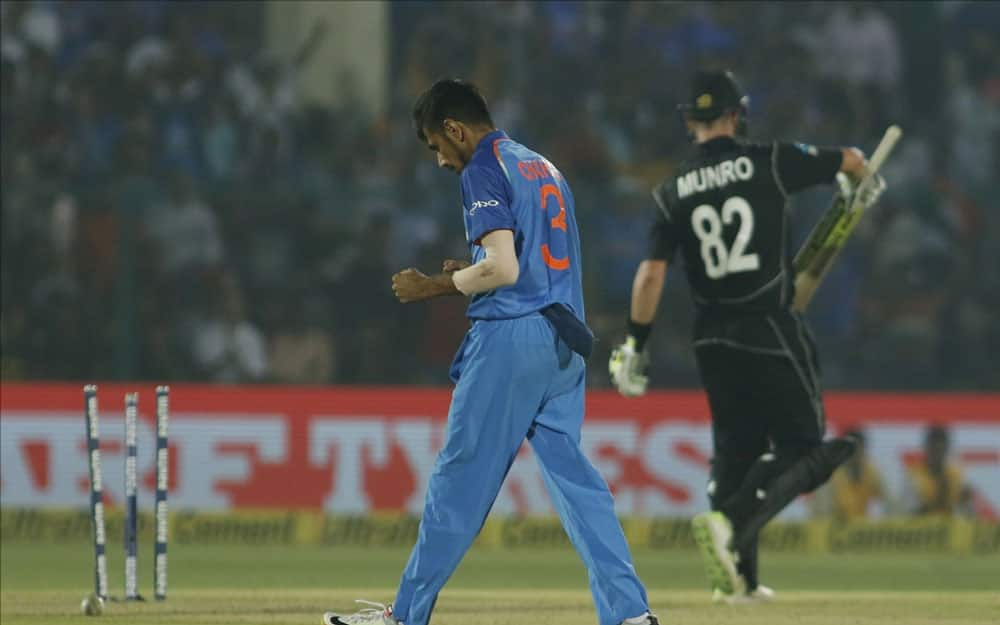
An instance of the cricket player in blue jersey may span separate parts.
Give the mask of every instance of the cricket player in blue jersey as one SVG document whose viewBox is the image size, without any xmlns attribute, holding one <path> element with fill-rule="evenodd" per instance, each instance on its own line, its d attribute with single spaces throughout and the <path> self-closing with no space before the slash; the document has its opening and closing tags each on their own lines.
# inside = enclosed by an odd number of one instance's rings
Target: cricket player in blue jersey
<svg viewBox="0 0 1000 625">
<path fill-rule="evenodd" d="M 391 606 L 376 604 L 351 615 L 324 614 L 325 625 L 427 625 L 440 591 L 480 531 L 523 441 L 527 438 L 534 451 L 547 488 L 564 527 L 586 567 L 600 625 L 659 625 L 656 617 L 650 613 L 645 589 L 639 580 L 606 482 L 581 451 L 579 443 L 584 412 L 585 361 L 594 339 L 584 322 L 580 246 L 572 193 L 561 173 L 546 159 L 495 129 L 484 98 L 472 84 L 451 79 L 438 81 L 417 100 L 413 113 L 417 135 L 436 155 L 438 165 L 459 173 L 466 235 L 473 263 L 446 259 L 442 273 L 428 276 L 411 267 L 393 276 L 393 290 L 402 303 L 448 295 L 467 295 L 471 326 L 457 352 L 449 373 L 455 385 L 447 422 L 446 439 L 429 480 L 419 534 Z"/>
</svg>

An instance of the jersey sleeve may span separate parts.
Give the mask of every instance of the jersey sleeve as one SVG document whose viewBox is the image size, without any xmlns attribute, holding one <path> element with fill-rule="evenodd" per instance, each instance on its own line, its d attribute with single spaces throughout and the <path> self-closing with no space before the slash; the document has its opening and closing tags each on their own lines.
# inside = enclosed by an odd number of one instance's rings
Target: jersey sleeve
<svg viewBox="0 0 1000 625">
<path fill-rule="evenodd" d="M 843 154 L 839 148 L 821 148 L 801 143 L 775 143 L 773 148 L 774 174 L 777 181 L 786 194 L 794 193 L 815 185 L 832 183 L 842 163 Z"/>
<path fill-rule="evenodd" d="M 504 176 L 498 169 L 477 165 L 469 165 L 461 174 L 461 184 L 464 208 L 467 214 L 468 234 L 468 241 L 478 244 L 485 235 L 494 230 L 504 229 L 515 230 L 515 220 L 511 206 L 510 187 Z"/>
<path fill-rule="evenodd" d="M 680 240 L 679 234 L 670 214 L 669 201 L 666 191 L 666 183 L 653 189 L 652 194 L 657 207 L 649 232 L 647 259 L 652 260 L 665 260 L 670 262 L 679 246 Z"/>
</svg>

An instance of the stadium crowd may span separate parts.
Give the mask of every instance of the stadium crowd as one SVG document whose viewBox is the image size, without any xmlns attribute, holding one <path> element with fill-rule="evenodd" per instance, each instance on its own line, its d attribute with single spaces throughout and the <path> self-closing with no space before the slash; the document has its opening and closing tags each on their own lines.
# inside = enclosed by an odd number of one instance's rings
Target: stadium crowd
<svg viewBox="0 0 1000 625">
<path fill-rule="evenodd" d="M 392 297 L 388 277 L 406 265 L 436 272 L 443 257 L 466 257 L 455 182 L 415 139 L 409 116 L 413 97 L 436 77 L 452 75 L 473 79 L 489 98 L 499 127 L 547 154 L 573 185 L 583 237 L 589 322 L 602 340 L 590 366 L 591 386 L 606 387 L 606 353 L 622 331 L 632 273 L 644 254 L 652 185 L 667 175 L 688 147 L 674 107 L 692 67 L 699 64 L 731 67 L 751 97 L 750 137 L 873 147 L 888 122 L 900 123 L 907 135 L 885 174 L 891 189 L 856 234 L 811 309 L 828 385 L 837 388 L 999 388 L 1000 218 L 995 202 L 1000 153 L 1000 20 L 997 3 L 745 3 L 547 2 L 391 3 L 391 66 L 387 112 L 373 117 L 361 103 L 330 109 L 302 100 L 295 75 L 327 35 L 319 23 L 292 59 L 279 58 L 266 48 L 264 3 L 60 2 L 2 4 L 2 374 L 4 379 L 136 379 L 303 383 L 441 383 L 465 326 L 460 298 L 401 307 Z M 653 385 L 686 387 L 698 384 L 689 342 L 691 304 L 679 272 L 669 280 L 651 348 Z M 795 240 L 801 240 L 829 202 L 829 191 L 816 191 L 796 201 Z"/>
</svg>

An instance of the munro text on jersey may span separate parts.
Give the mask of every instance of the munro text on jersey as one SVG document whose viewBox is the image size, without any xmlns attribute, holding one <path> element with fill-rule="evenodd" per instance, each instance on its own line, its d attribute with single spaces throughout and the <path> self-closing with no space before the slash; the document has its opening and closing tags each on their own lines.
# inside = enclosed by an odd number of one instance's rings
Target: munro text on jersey
<svg viewBox="0 0 1000 625">
<path fill-rule="evenodd" d="M 746 156 L 741 156 L 735 159 L 723 161 L 717 164 L 696 169 L 677 177 L 677 189 L 678 197 L 682 199 L 694 193 L 707 191 L 712 189 L 723 188 L 732 183 L 752 179 L 754 172 L 754 166 L 752 160 Z"/>
</svg>

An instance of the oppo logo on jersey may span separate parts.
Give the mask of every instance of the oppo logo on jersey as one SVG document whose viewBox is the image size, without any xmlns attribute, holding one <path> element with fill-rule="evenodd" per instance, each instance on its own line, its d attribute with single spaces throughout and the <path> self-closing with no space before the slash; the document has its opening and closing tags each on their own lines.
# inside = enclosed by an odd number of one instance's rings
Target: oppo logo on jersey
<svg viewBox="0 0 1000 625">
<path fill-rule="evenodd" d="M 480 208 L 493 207 L 499 206 L 499 200 L 488 200 L 486 201 L 474 201 L 471 206 L 469 213 L 471 215 L 475 214 L 476 210 Z"/>
<path fill-rule="evenodd" d="M 752 160 L 744 155 L 732 160 L 727 160 L 710 167 L 702 167 L 677 178 L 677 185 L 678 197 L 682 199 L 693 193 L 724 187 L 731 183 L 749 180 L 754 175 L 754 168 Z"/>
</svg>

